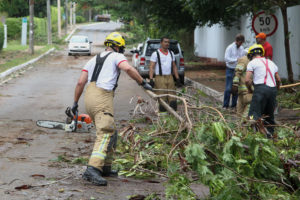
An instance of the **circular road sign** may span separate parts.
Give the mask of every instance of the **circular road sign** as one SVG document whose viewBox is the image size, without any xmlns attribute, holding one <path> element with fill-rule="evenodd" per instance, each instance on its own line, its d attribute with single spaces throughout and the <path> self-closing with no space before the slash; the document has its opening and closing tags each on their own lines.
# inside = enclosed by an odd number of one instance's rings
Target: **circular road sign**
<svg viewBox="0 0 300 200">
<path fill-rule="evenodd" d="M 278 21 L 275 15 L 271 14 L 267 14 L 263 11 L 255 15 L 252 20 L 252 28 L 254 31 L 256 35 L 260 32 L 264 32 L 267 36 L 270 36 L 274 34 L 277 29 L 278 25 Z"/>
</svg>

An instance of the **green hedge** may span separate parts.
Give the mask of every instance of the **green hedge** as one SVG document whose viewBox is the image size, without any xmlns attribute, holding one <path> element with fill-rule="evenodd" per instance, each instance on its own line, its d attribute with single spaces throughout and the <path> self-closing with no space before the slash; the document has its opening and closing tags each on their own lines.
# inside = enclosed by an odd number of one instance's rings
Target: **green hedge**
<svg viewBox="0 0 300 200">
<path fill-rule="evenodd" d="M 55 33 L 58 31 L 57 23 L 58 21 L 58 11 L 57 7 L 53 7 L 52 5 L 51 10 L 51 16 L 52 32 Z M 64 21 L 62 17 L 61 17 L 61 27 L 63 28 L 64 26 L 65 21 Z M 62 6 L 61 9 L 61 16 L 62 16 L 63 16 L 64 12 L 64 8 Z"/>
<path fill-rule="evenodd" d="M 82 23 L 86 22 L 86 19 L 82 16 L 76 16 L 76 23 Z"/>
<path fill-rule="evenodd" d="M 0 52 L 2 50 L 4 41 L 4 28 L 2 23 L 0 21 Z"/>
<path fill-rule="evenodd" d="M 8 18 L 6 19 L 7 31 L 7 36 L 8 40 L 12 40 L 19 39 L 21 38 L 22 22 L 22 18 Z"/>
<path fill-rule="evenodd" d="M 35 23 L 34 29 L 34 33 L 35 41 L 40 42 L 46 42 L 47 40 L 47 22 L 46 18 L 36 18 L 35 16 L 34 21 L 34 25 Z"/>
<path fill-rule="evenodd" d="M 22 25 L 22 18 L 7 18 L 6 21 L 8 33 L 7 34 L 8 36 L 8 40 L 17 40 L 21 39 Z M 35 17 L 34 20 L 34 24 L 35 24 L 34 28 L 35 40 L 38 42 L 42 42 L 46 41 L 47 35 L 47 23 L 46 18 L 39 18 Z M 29 17 L 27 17 L 27 26 L 28 24 L 27 31 L 27 35 L 29 32 Z"/>
</svg>

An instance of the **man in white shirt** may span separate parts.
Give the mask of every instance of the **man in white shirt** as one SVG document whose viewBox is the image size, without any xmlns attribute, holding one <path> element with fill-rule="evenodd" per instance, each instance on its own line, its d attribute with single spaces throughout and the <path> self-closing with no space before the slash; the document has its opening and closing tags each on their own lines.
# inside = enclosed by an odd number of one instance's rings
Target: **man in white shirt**
<svg viewBox="0 0 300 200">
<path fill-rule="evenodd" d="M 178 73 L 177 68 L 175 61 L 175 57 L 173 52 L 169 50 L 170 43 L 170 39 L 166 37 L 162 37 L 160 42 L 161 48 L 153 52 L 150 59 L 149 74 L 150 81 L 150 85 L 156 89 L 175 90 L 175 86 L 172 73 L 172 70 L 176 79 L 176 85 L 180 88 L 181 84 Z M 171 107 L 175 110 L 177 110 L 177 104 L 176 99 L 169 97 L 165 97 L 167 98 L 162 98 L 169 103 L 170 107 Z M 174 94 L 174 92 L 161 91 L 157 91 L 156 94 Z M 161 105 L 159 105 L 159 110 L 162 112 L 166 111 L 164 107 Z M 155 72 L 155 84 L 153 78 Z"/>
<path fill-rule="evenodd" d="M 229 108 L 230 99 L 231 97 L 231 108 L 235 108 L 237 104 L 238 95 L 237 94 L 233 95 L 231 94 L 232 86 L 235 70 L 236 64 L 237 66 L 238 59 L 245 55 L 244 49 L 242 45 L 243 44 L 245 40 L 243 35 L 242 34 L 238 34 L 235 39 L 235 42 L 234 42 L 227 47 L 225 51 L 226 72 L 226 82 L 224 95 L 223 108 Z"/>
<path fill-rule="evenodd" d="M 268 59 L 264 57 L 264 49 L 262 45 L 258 44 L 253 44 L 249 49 L 248 54 L 248 58 L 251 60 L 247 66 L 246 78 L 245 79 L 246 85 L 250 93 L 253 93 L 253 95 L 248 116 L 252 119 L 257 120 L 264 116 L 266 117 L 264 121 L 266 125 L 271 125 L 266 127 L 269 133 L 267 133 L 267 137 L 271 138 L 274 132 L 274 127 L 271 127 L 275 124 L 274 117 L 274 111 L 276 104 L 276 99 L 277 91 L 280 87 L 281 80 L 278 74 L 278 68 L 275 63 Z M 252 83 L 254 86 L 254 93 L 252 90 Z"/>
<path fill-rule="evenodd" d="M 106 37 L 104 44 L 107 47 L 105 51 L 92 58 L 83 69 L 75 89 L 74 102 L 72 109 L 74 116 L 78 111 L 78 102 L 86 84 L 89 83 L 85 93 L 85 103 L 86 111 L 92 119 L 96 127 L 97 133 L 96 132 L 97 137 L 94 146 L 87 168 L 83 176 L 84 179 L 91 182 L 96 185 L 103 186 L 107 185 L 107 181 L 101 176 L 108 176 L 116 173 L 111 170 L 112 158 L 112 152 L 116 147 L 117 133 L 115 129 L 113 114 L 114 114 L 113 105 L 114 90 L 116 89 L 118 80 L 120 74 L 120 70 L 124 70 L 129 76 L 135 80 L 146 89 L 152 90 L 152 87 L 142 79 L 138 72 L 127 62 L 127 60 L 123 54 L 125 46 L 125 39 L 117 32 L 113 32 Z"/>
</svg>

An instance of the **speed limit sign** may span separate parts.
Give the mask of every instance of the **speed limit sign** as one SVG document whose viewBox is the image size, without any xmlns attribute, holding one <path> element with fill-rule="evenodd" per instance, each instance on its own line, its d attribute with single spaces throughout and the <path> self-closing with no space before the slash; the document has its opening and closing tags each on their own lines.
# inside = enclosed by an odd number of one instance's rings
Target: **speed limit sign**
<svg viewBox="0 0 300 200">
<path fill-rule="evenodd" d="M 252 27 L 256 35 L 260 32 L 264 32 L 267 36 L 270 36 L 274 34 L 277 29 L 278 25 L 278 22 L 276 16 L 272 14 L 267 14 L 263 11 L 255 15 L 252 20 Z"/>
</svg>

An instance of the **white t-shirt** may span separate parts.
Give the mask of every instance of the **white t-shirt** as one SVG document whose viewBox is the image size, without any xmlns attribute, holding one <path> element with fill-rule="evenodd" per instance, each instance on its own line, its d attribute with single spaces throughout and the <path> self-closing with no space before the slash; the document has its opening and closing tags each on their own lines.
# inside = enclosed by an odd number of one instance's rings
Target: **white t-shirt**
<svg viewBox="0 0 300 200">
<path fill-rule="evenodd" d="M 257 57 L 250 61 L 247 66 L 247 71 L 253 72 L 253 83 L 256 84 L 264 84 L 265 78 L 267 72 L 266 84 L 267 86 L 271 87 L 275 87 L 276 85 L 275 74 L 278 73 L 278 68 L 274 62 L 268 59 L 262 57 Z M 266 69 L 266 65 L 263 63 L 266 63 L 267 59 L 268 61 L 268 66 L 273 78 L 273 81 L 270 74 Z"/>
<path fill-rule="evenodd" d="M 117 79 L 120 73 L 120 69 L 118 67 L 122 62 L 127 61 L 126 57 L 122 54 L 116 52 L 112 52 L 106 59 L 103 64 L 102 69 L 98 77 L 96 84 L 96 86 L 110 91 L 114 89 L 115 85 L 116 85 Z M 87 62 L 82 71 L 84 71 L 88 72 L 88 82 L 90 82 L 93 74 L 96 63 L 96 57 L 98 56 L 94 56 L 92 59 Z M 103 57 L 109 53 L 111 51 L 105 51 L 100 54 L 100 57 Z"/>
<path fill-rule="evenodd" d="M 172 71 L 172 69 L 171 71 L 172 61 L 176 61 L 175 60 L 175 57 L 173 52 L 172 51 L 168 51 L 167 54 L 163 53 L 160 48 L 158 51 L 160 56 L 162 72 L 162 75 L 170 75 Z M 157 53 L 158 52 L 154 51 L 151 56 L 150 61 L 154 62 L 156 63 L 155 68 L 155 73 L 156 75 L 160 75 L 159 72 L 159 66 L 157 57 Z M 171 52 L 173 56 L 173 60 L 170 54 L 170 52 Z"/>
</svg>

